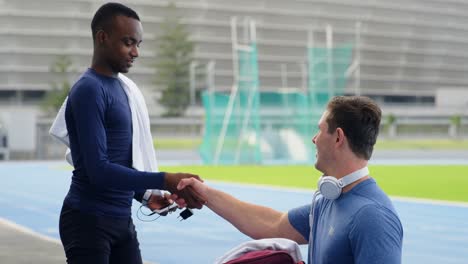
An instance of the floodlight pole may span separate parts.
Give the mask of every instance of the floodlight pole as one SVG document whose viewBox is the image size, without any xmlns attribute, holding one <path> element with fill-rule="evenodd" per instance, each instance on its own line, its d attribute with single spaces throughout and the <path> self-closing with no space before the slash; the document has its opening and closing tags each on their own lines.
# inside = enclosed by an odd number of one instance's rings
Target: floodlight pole
<svg viewBox="0 0 468 264">
<path fill-rule="evenodd" d="M 316 97 L 314 93 L 318 91 L 313 91 L 314 88 L 312 84 L 313 79 L 314 67 L 315 63 L 312 50 L 313 49 L 315 44 L 314 33 L 314 29 L 312 26 L 309 28 L 308 35 L 308 40 L 307 44 L 308 52 L 308 92 L 311 98 L 311 103 L 313 108 L 314 107 L 318 104 L 317 103 Z"/>
<path fill-rule="evenodd" d="M 246 133 L 248 124 L 250 119 L 251 111 L 252 106 L 254 97 L 252 93 L 253 92 L 257 91 L 258 87 L 255 87 L 255 90 L 250 89 L 247 101 L 247 105 L 245 111 L 245 116 L 242 121 L 241 132 L 238 139 L 234 160 L 235 164 L 239 164 L 241 149 L 242 140 Z M 244 35 L 248 37 L 247 38 L 245 43 L 248 43 L 246 48 L 248 52 L 253 52 L 251 44 L 256 42 L 256 25 L 254 20 L 248 18 L 247 23 L 244 19 L 244 32 L 248 33 Z M 260 144 L 260 139 L 258 135 L 256 135 L 256 144 Z M 253 72 L 252 71 L 252 66 L 249 62 L 249 73 Z M 248 81 L 253 82 L 253 78 Z"/>
<path fill-rule="evenodd" d="M 333 62 L 334 64 L 333 51 L 333 29 L 331 25 L 327 23 L 326 28 L 326 38 L 327 56 L 328 54 L 327 58 L 328 84 L 328 91 L 329 99 L 330 99 L 334 96 L 335 84 L 334 68 Z"/>
<path fill-rule="evenodd" d="M 228 123 L 232 113 L 236 96 L 237 95 L 239 78 L 238 50 L 239 49 L 237 33 L 237 17 L 233 16 L 231 19 L 231 33 L 232 51 L 233 73 L 233 84 L 230 95 L 228 103 L 224 117 L 222 127 L 219 135 L 214 157 L 213 162 L 216 166 L 219 162 L 220 156 L 224 145 L 226 133 L 227 133 Z"/>
<path fill-rule="evenodd" d="M 288 82 L 287 69 L 287 65 L 284 63 L 283 62 L 280 66 L 281 72 L 281 76 L 282 88 L 284 88 L 288 87 Z"/>
<path fill-rule="evenodd" d="M 215 92 L 215 67 L 216 63 L 214 60 L 210 60 L 206 65 L 206 83 L 209 93 L 212 94 Z"/>
<path fill-rule="evenodd" d="M 356 22 L 355 29 L 355 53 L 356 69 L 354 82 L 355 90 L 355 95 L 359 96 L 360 94 L 361 96 L 360 81 L 360 71 L 361 49 L 361 26 L 362 26 L 361 22 Z"/>
<path fill-rule="evenodd" d="M 190 86 L 190 105 L 194 106 L 195 104 L 195 99 L 196 81 L 196 68 L 198 65 L 199 64 L 195 61 L 192 61 L 190 64 L 189 68 Z"/>
</svg>

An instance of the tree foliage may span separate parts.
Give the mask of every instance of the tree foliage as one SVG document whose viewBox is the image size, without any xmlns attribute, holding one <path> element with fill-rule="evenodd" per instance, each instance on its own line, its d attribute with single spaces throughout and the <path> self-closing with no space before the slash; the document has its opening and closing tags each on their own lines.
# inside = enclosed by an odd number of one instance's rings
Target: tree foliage
<svg viewBox="0 0 468 264">
<path fill-rule="evenodd" d="M 164 116 L 182 116 L 189 104 L 189 72 L 190 64 L 193 60 L 194 43 L 189 39 L 190 35 L 185 25 L 181 23 L 181 19 L 177 13 L 177 8 L 172 2 L 167 7 L 166 17 L 161 25 L 161 33 L 157 38 L 157 47 L 155 69 L 156 67 L 156 76 L 155 83 L 162 93 L 158 103 L 164 106 L 165 110 Z"/>
<path fill-rule="evenodd" d="M 42 102 L 42 109 L 48 113 L 54 114 L 59 110 L 66 97 L 67 97 L 71 87 L 71 83 L 69 81 L 67 77 L 68 72 L 70 71 L 73 64 L 71 58 L 67 55 L 59 55 L 53 63 L 50 68 L 50 72 L 58 76 L 60 80 L 52 83 L 52 90 L 47 91 Z"/>
</svg>

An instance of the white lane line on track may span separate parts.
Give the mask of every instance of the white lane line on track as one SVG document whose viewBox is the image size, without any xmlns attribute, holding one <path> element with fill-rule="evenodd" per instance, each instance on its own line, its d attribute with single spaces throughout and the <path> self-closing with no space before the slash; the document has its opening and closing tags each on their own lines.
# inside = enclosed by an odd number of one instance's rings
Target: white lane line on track
<svg viewBox="0 0 468 264">
<path fill-rule="evenodd" d="M 44 241 L 51 242 L 57 244 L 61 244 L 60 240 L 46 236 L 34 231 L 31 229 L 8 220 L 0 217 L 0 225 L 2 225 L 13 229 L 20 232 L 37 238 Z"/>
</svg>

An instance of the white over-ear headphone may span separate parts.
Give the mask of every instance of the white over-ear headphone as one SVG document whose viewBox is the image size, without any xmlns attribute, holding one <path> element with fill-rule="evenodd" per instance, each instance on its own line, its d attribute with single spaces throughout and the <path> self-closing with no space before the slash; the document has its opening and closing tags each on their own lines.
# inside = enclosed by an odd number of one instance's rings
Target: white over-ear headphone
<svg viewBox="0 0 468 264">
<path fill-rule="evenodd" d="M 344 187 L 368 175 L 369 171 L 367 167 L 358 170 L 354 172 L 347 175 L 340 179 L 338 179 L 332 176 L 323 176 L 319 178 L 318 185 L 318 191 L 322 194 L 324 198 L 331 200 L 337 199 L 341 194 Z"/>
<path fill-rule="evenodd" d="M 314 193 L 312 201 L 311 210 L 309 216 L 310 229 L 309 240 L 310 241 L 309 256 L 310 261 L 313 261 L 312 254 L 314 245 L 314 241 L 312 233 L 314 226 L 314 214 L 316 199 L 319 194 L 322 194 L 323 197 L 330 200 L 334 200 L 338 198 L 341 194 L 344 187 L 370 174 L 367 167 L 363 167 L 365 168 L 360 169 L 345 176 L 340 179 L 338 179 L 332 176 L 323 176 L 319 178 L 318 185 L 318 190 Z"/>
</svg>

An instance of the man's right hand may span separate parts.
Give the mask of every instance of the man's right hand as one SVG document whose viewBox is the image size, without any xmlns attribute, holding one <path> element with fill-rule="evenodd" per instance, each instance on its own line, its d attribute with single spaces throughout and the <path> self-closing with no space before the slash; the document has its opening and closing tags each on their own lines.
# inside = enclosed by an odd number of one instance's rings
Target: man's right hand
<svg viewBox="0 0 468 264">
<path fill-rule="evenodd" d="M 177 186 L 177 189 L 182 190 L 186 189 L 190 189 L 197 193 L 198 197 L 205 201 L 205 205 L 208 201 L 208 193 L 207 195 L 208 190 L 208 186 L 201 181 L 199 181 L 193 178 L 184 178 L 186 179 L 181 179 Z"/>
<path fill-rule="evenodd" d="M 180 198 L 184 199 L 186 203 L 188 208 L 194 208 L 201 209 L 206 202 L 193 188 L 189 187 L 181 190 L 177 189 L 177 186 L 182 179 L 192 178 L 198 181 L 203 182 L 201 178 L 197 175 L 186 173 L 171 173 L 165 172 L 165 178 L 164 189 L 165 189 L 172 193 L 177 195 Z"/>
</svg>

